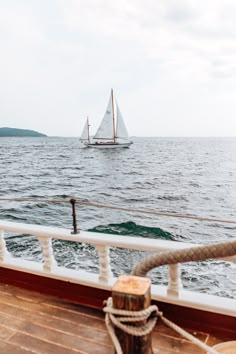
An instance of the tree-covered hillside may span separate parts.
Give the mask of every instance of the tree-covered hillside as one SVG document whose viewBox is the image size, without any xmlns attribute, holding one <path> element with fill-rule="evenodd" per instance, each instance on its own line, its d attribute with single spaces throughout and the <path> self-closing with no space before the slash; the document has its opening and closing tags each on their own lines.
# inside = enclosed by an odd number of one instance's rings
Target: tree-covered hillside
<svg viewBox="0 0 236 354">
<path fill-rule="evenodd" d="M 31 130 L 24 129 L 10 128 L 6 127 L 2 127 L 1 129 L 0 127 L 0 137 L 42 137 L 47 135 Z"/>
</svg>

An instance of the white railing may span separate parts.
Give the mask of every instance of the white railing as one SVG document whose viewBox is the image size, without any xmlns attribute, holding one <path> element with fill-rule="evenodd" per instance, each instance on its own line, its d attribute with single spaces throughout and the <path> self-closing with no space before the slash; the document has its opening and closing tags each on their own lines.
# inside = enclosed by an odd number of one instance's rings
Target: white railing
<svg viewBox="0 0 236 354">
<path fill-rule="evenodd" d="M 3 267 L 63 280 L 99 288 L 110 289 L 113 284 L 115 279 L 111 271 L 109 251 L 110 247 L 116 247 L 141 251 L 156 252 L 188 248 L 200 245 L 178 242 L 134 237 L 111 235 L 82 231 L 78 234 L 71 234 L 70 230 L 44 226 L 17 223 L 4 221 L 0 221 L 0 266 Z M 225 299 L 215 296 L 197 293 L 184 290 L 182 286 L 180 264 L 169 265 L 168 287 L 152 285 L 152 298 L 163 301 L 220 313 L 229 314 L 236 317 L 236 300 L 230 299 Z M 57 239 L 76 242 L 91 244 L 95 246 L 98 253 L 99 261 L 99 274 L 95 274 L 80 270 L 73 270 L 58 266 L 54 256 L 52 245 L 52 239 Z M 43 263 L 16 258 L 12 257 L 6 249 L 5 237 L 9 231 L 19 234 L 26 234 L 34 236 L 38 238 L 42 247 Z M 236 256 L 225 258 L 228 261 L 236 262 Z"/>
</svg>

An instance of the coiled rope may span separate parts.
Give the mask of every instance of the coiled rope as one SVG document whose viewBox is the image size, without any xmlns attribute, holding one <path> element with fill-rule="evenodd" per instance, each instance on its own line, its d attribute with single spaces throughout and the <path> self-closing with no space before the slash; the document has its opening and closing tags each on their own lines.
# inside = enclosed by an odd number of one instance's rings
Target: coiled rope
<svg viewBox="0 0 236 354">
<path fill-rule="evenodd" d="M 156 305 L 152 305 L 145 309 L 140 311 L 135 311 L 121 310 L 113 308 L 112 299 L 113 298 L 109 297 L 103 310 L 106 314 L 105 318 L 105 322 L 109 333 L 115 347 L 117 354 L 122 354 L 121 346 L 115 332 L 115 327 L 119 328 L 124 332 L 131 335 L 136 336 L 143 336 L 149 334 L 153 330 L 157 320 L 157 316 L 161 314 L 160 313 Z M 145 324 L 138 327 L 134 325 L 128 325 L 123 323 L 139 322 L 140 321 L 146 321 Z M 152 315 L 155 314 L 155 316 Z"/>
<path fill-rule="evenodd" d="M 113 308 L 112 299 L 113 298 L 109 297 L 103 310 L 106 314 L 105 318 L 105 322 L 109 333 L 115 348 L 117 354 L 122 354 L 122 349 L 119 341 L 116 335 L 115 331 L 115 327 L 119 328 L 124 332 L 133 336 L 143 336 L 149 334 L 154 328 L 158 317 L 163 321 L 162 322 L 177 332 L 184 337 L 189 340 L 208 353 L 215 354 L 219 354 L 216 350 L 210 347 L 175 324 L 164 317 L 162 313 L 158 309 L 157 305 L 152 305 L 145 309 L 140 311 L 134 311 L 120 310 Z M 138 327 L 134 325 L 126 324 L 127 323 L 138 322 L 140 321 L 146 321 L 145 324 Z"/>
</svg>

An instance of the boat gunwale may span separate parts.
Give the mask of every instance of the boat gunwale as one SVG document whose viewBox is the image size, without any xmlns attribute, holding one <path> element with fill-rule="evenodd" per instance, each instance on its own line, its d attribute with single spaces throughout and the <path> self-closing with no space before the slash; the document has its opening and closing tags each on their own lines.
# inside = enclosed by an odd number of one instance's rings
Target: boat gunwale
<svg viewBox="0 0 236 354">
<path fill-rule="evenodd" d="M 64 281 L 59 279 L 51 278 L 45 275 L 41 276 L 40 275 L 32 274 L 17 270 L 9 269 L 0 266 L 0 271 L 1 283 L 14 286 L 43 294 L 47 296 L 53 296 L 64 301 L 68 301 L 72 303 L 101 310 L 103 307 L 103 302 L 111 295 L 111 291 L 85 285 L 73 283 L 69 281 Z M 174 322 L 178 325 L 186 328 L 203 332 L 206 331 L 212 335 L 219 336 L 225 340 L 236 339 L 236 318 L 229 315 L 221 314 L 183 306 L 179 304 L 173 304 L 157 299 L 152 299 L 152 302 L 158 306 L 160 311 L 162 311 L 165 317 Z"/>
<path fill-rule="evenodd" d="M 4 241 L 4 231 L 16 232 L 35 236 L 42 240 L 43 239 L 47 240 L 53 238 L 70 241 L 91 244 L 95 246 L 114 247 L 144 251 L 161 251 L 183 249 L 200 246 L 199 245 L 172 241 L 130 237 L 131 236 L 122 236 L 106 234 L 82 231 L 78 234 L 71 234 L 71 230 L 46 226 L 27 224 L 23 224 L 5 221 L 0 221 L 0 231 L 2 231 L 2 241 Z M 75 270 L 57 266 L 57 264 L 52 262 L 50 269 L 44 268 L 44 264 L 39 262 L 24 260 L 20 258 L 14 258 L 7 251 L 5 255 L 3 245 L 0 266 L 4 269 L 18 270 L 40 276 L 47 277 L 69 282 L 106 290 L 110 290 L 115 280 L 113 275 L 109 274 L 106 279 L 102 279 L 99 274 L 89 272 L 81 270 Z M 167 287 L 156 285 L 152 285 L 152 297 L 159 301 L 163 301 L 174 304 L 229 315 L 236 318 L 236 300 L 212 295 L 199 293 L 183 289 L 179 289 L 175 294 L 169 294 Z M 236 257 L 228 257 L 224 260 L 231 261 L 236 261 Z"/>
</svg>

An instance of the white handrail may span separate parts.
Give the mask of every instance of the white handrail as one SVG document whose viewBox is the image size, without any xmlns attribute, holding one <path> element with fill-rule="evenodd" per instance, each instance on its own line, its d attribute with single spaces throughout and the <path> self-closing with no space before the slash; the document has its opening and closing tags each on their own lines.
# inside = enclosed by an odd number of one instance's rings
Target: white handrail
<svg viewBox="0 0 236 354">
<path fill-rule="evenodd" d="M 66 229 L 38 225 L 18 223 L 5 221 L 0 221 L 0 266 L 32 273 L 82 284 L 108 289 L 112 286 L 114 279 L 110 266 L 109 247 L 116 247 L 143 251 L 156 252 L 188 248 L 195 246 L 199 246 L 199 244 L 194 244 L 155 239 L 151 239 L 138 237 L 122 236 L 82 231 L 78 234 L 72 234 L 70 230 Z M 86 272 L 68 269 L 62 267 L 58 267 L 53 254 L 53 250 L 51 246 L 51 239 L 57 239 L 90 244 L 95 246 L 97 250 L 99 258 L 99 275 Z M 41 241 L 44 264 L 12 257 L 7 251 L 5 241 L 5 232 L 11 232 L 31 235 L 36 237 Z M 168 287 L 153 286 L 153 297 L 162 299 L 164 298 L 173 303 L 181 302 L 184 297 L 184 303 L 192 304 L 188 298 L 187 291 L 182 290 L 180 271 L 180 264 L 169 265 L 169 276 Z M 236 256 L 223 258 L 228 261 L 236 262 Z M 219 307 L 225 313 L 230 310 L 225 310 L 225 305 L 223 301 Z M 201 307 L 198 300 L 196 298 L 195 303 L 192 307 Z M 227 299 L 227 303 L 232 305 L 231 302 L 235 301 L 234 306 L 236 310 L 236 301 L 231 299 Z M 205 294 L 205 299 L 209 296 L 209 302 L 212 303 L 212 296 Z"/>
</svg>

